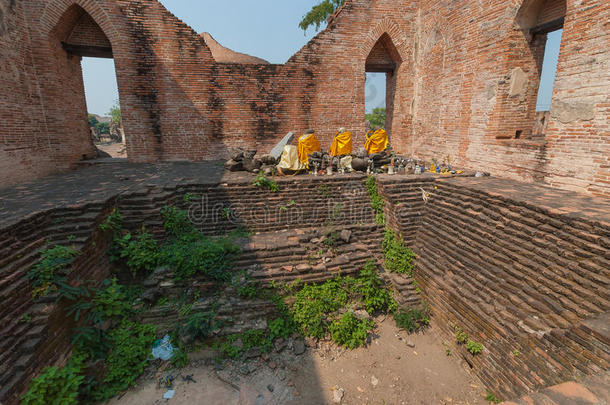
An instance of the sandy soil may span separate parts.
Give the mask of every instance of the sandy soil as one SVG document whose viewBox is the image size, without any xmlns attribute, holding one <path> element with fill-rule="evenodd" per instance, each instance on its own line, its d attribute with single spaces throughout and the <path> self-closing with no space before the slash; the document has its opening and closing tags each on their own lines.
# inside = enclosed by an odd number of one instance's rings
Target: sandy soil
<svg viewBox="0 0 610 405">
<path fill-rule="evenodd" d="M 126 158 L 127 156 L 125 144 L 121 143 L 107 142 L 96 144 L 97 148 L 109 154 L 114 158 Z"/>
<path fill-rule="evenodd" d="M 156 380 L 171 373 L 166 371 L 144 377 L 138 387 L 126 393 L 122 398 L 113 400 L 110 404 L 209 404 L 236 405 L 291 404 L 300 405 L 333 404 L 343 394 L 341 404 L 484 404 L 485 389 L 456 356 L 447 356 L 436 327 L 432 325 L 425 333 L 409 336 L 397 330 L 392 319 L 377 319 L 378 329 L 369 346 L 352 351 L 341 349 L 333 345 L 322 343 L 308 348 L 304 354 L 297 356 L 292 353 L 291 343 L 280 353 L 273 351 L 268 359 L 264 356 L 245 361 L 227 361 L 220 363 L 214 361 L 216 355 L 211 349 L 192 354 L 190 365 L 181 370 L 171 372 L 175 379 L 175 396 L 169 400 L 161 398 L 166 390 L 158 387 Z M 188 382 L 183 379 L 190 374 L 195 382 Z"/>
</svg>

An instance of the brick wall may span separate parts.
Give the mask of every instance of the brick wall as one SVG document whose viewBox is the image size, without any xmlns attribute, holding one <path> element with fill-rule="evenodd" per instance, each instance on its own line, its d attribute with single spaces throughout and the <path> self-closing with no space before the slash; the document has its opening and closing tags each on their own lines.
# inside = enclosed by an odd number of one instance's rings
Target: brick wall
<svg viewBox="0 0 610 405">
<path fill-rule="evenodd" d="M 441 1 L 349 0 L 332 18 L 328 26 L 283 65 L 217 64 L 203 38 L 154 1 L 129 1 L 47 0 L 24 4 L 5 0 L 1 3 L 3 28 L 0 52 L 9 63 L 0 73 L 2 101 L 0 135 L 3 173 L 0 184 L 9 184 L 72 168 L 77 161 L 94 153 L 86 123 L 79 58 L 67 55 L 57 44 L 69 38 L 83 45 L 99 45 L 107 39 L 112 46 L 123 113 L 129 159 L 134 162 L 153 162 L 161 160 L 204 160 L 226 158 L 228 147 L 245 146 L 265 152 L 288 131 L 299 133 L 314 127 L 324 148 L 328 148 L 338 127 L 347 127 L 354 133 L 356 149 L 364 144 L 364 86 L 366 61 L 400 62 L 388 85 L 388 125 L 396 151 L 426 158 L 450 156 L 454 164 L 486 170 L 496 175 L 609 196 L 608 90 L 609 86 L 606 19 L 610 14 L 610 4 L 601 0 L 584 1 L 532 0 L 513 2 L 494 0 L 485 6 L 465 0 L 446 2 Z M 565 14 L 566 22 L 551 115 L 546 137 L 531 137 L 544 37 L 531 38 L 528 28 Z"/>
<path fill-rule="evenodd" d="M 508 180 L 464 177 L 451 179 L 430 175 L 405 177 L 380 176 L 378 189 L 384 198 L 388 226 L 401 232 L 418 257 L 416 278 L 449 342 L 453 339 L 452 323 L 461 327 L 474 340 L 484 343 L 485 352 L 474 358 L 460 345 L 452 350 L 467 360 L 489 388 L 506 397 L 609 368 L 610 348 L 597 324 L 609 311 L 610 225 L 607 200 L 593 198 L 583 201 L 581 195 Z M 83 200 L 67 208 L 53 207 L 4 228 L 0 234 L 0 301 L 8 304 L 0 308 L 3 337 L 0 348 L 0 398 L 9 404 L 44 365 L 61 363 L 69 351 L 67 338 L 71 330 L 53 299 L 33 301 L 26 273 L 36 261 L 47 239 L 53 244 L 74 245 L 84 253 L 73 263 L 73 278 L 102 280 L 111 268 L 106 255 L 108 236 L 100 233 L 98 225 L 116 205 L 124 215 L 124 227 L 135 231 L 144 224 L 158 236 L 162 236 L 160 209 L 167 204 L 189 209 L 205 234 L 218 235 L 243 226 L 260 234 L 245 247 L 246 257 L 240 262 L 246 266 L 249 259 L 264 265 L 252 275 L 259 280 L 291 280 L 298 276 L 317 281 L 342 268 L 353 272 L 358 268 L 349 265 L 351 255 L 357 264 L 380 254 L 381 229 L 373 224 L 373 215 L 362 175 L 329 178 L 280 178 L 280 193 L 259 190 L 246 180 L 213 185 L 196 183 L 141 187 L 101 201 Z M 352 229 L 356 242 L 325 268 L 308 266 L 304 228 L 319 229 L 328 225 Z M 395 285 L 402 303 L 416 304 L 411 279 L 390 276 L 389 280 Z M 265 237 L 266 231 L 287 231 L 285 246 Z M 284 272 L 282 261 L 304 265 L 296 272 Z M 33 322 L 19 322 L 25 313 L 33 316 Z M 431 195 L 427 204 L 422 197 L 422 189 Z M 50 337 L 58 344 L 48 346 Z M 229 207 L 229 220 L 224 216 Z"/>
<path fill-rule="evenodd" d="M 434 315 L 444 328 L 447 342 L 455 342 L 454 325 L 462 328 L 473 341 L 482 343 L 486 349 L 480 356 L 473 356 L 462 346 L 453 346 L 452 351 L 466 360 L 489 389 L 504 398 L 511 398 L 532 390 L 607 370 L 610 365 L 610 349 L 604 327 L 610 307 L 608 288 L 610 275 L 608 203 L 602 199 L 592 199 L 584 206 L 578 194 L 558 192 L 499 179 L 456 178 L 440 180 L 421 185 L 432 196 L 427 204 L 412 202 L 418 192 L 415 184 L 381 179 L 383 193 L 392 201 L 409 202 L 401 220 L 389 224 L 403 233 L 417 254 L 417 271 L 415 277 L 431 305 Z M 417 210 L 420 214 L 416 219 L 410 218 L 408 212 Z"/>
</svg>

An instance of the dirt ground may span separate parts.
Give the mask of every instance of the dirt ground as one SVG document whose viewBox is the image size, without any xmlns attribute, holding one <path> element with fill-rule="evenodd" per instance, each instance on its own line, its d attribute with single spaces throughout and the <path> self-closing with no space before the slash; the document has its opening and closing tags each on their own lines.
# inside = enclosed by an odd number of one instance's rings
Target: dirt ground
<svg viewBox="0 0 610 405">
<path fill-rule="evenodd" d="M 96 144 L 97 148 L 109 154 L 114 158 L 127 158 L 126 148 L 125 144 L 121 143 L 109 142 L 104 142 L 102 143 Z"/>
<path fill-rule="evenodd" d="M 244 361 L 214 361 L 215 354 L 211 349 L 192 354 L 190 365 L 180 371 L 173 371 L 175 396 L 169 400 L 162 398 L 167 389 L 160 389 L 155 381 L 171 373 L 163 372 L 143 377 L 139 386 L 128 392 L 121 399 L 114 399 L 110 404 L 198 404 L 247 405 L 282 404 L 309 405 L 338 403 L 347 404 L 473 404 L 488 404 L 484 399 L 486 390 L 455 355 L 448 356 L 434 324 L 423 333 L 410 336 L 396 328 L 393 319 L 380 317 L 377 321 L 378 329 L 368 347 L 350 351 L 328 344 L 319 344 L 315 347 L 308 347 L 304 354 L 298 356 L 293 353 L 293 342 L 289 341 L 287 347 L 279 353 L 275 349 L 268 357 L 264 356 Z M 185 376 L 191 376 L 195 382 L 185 381 Z"/>
</svg>

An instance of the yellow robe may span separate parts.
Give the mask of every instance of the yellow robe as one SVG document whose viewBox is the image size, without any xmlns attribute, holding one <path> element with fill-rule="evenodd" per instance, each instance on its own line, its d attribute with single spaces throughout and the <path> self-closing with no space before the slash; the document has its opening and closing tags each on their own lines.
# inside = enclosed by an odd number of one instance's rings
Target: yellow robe
<svg viewBox="0 0 610 405">
<path fill-rule="evenodd" d="M 373 131 L 369 131 L 366 136 L 365 149 L 369 155 L 383 152 L 387 149 L 389 141 L 387 132 L 383 129 L 379 129 L 373 133 Z"/>
<path fill-rule="evenodd" d="M 298 148 L 298 156 L 300 161 L 304 164 L 308 164 L 308 155 L 314 152 L 320 152 L 321 148 L 320 143 L 315 134 L 307 134 L 299 137 Z"/>
<path fill-rule="evenodd" d="M 331 146 L 330 153 L 332 157 L 344 155 L 348 155 L 352 153 L 352 136 L 351 132 L 344 132 L 342 133 L 338 133 L 335 137 Z"/>
</svg>

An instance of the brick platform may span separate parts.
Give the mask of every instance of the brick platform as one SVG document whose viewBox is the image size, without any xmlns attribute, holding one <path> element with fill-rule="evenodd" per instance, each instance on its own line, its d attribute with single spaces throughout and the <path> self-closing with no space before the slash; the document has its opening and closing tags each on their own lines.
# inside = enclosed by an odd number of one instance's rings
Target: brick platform
<svg viewBox="0 0 610 405">
<path fill-rule="evenodd" d="M 440 325 L 445 325 L 446 340 L 453 341 L 452 323 L 461 327 L 474 340 L 482 342 L 486 350 L 474 358 L 461 346 L 453 347 L 492 391 L 508 399 L 548 386 L 607 371 L 610 360 L 610 341 L 607 330 L 609 308 L 610 260 L 610 203 L 606 200 L 503 179 L 463 177 L 453 178 L 427 174 L 416 176 L 378 176 L 378 188 L 385 199 L 388 225 L 401 232 L 418 255 L 416 278 Z M 350 256 L 358 263 L 379 254 L 380 228 L 372 223 L 374 218 L 364 184 L 366 176 L 357 174 L 330 177 L 298 176 L 277 179 L 281 190 L 277 194 L 251 186 L 253 175 L 225 173 L 218 165 L 177 163 L 157 165 L 102 164 L 0 191 L 3 208 L 0 223 L 0 298 L 4 304 L 0 312 L 2 324 L 0 396 L 10 404 L 25 383 L 45 365 L 61 363 L 68 353 L 70 325 L 66 325 L 52 300 L 33 300 L 26 275 L 45 243 L 73 244 L 84 252 L 73 265 L 74 278 L 101 279 L 108 276 L 110 265 L 105 254 L 109 241 L 97 228 L 115 206 L 125 215 L 125 226 L 136 231 L 144 224 L 162 237 L 160 208 L 171 203 L 200 215 L 198 225 L 204 233 L 216 235 L 241 226 L 260 233 L 245 245 L 245 261 L 276 263 L 253 272 L 253 276 L 263 282 L 303 277 L 320 281 L 344 266 L 349 271 Z M 317 229 L 327 226 L 353 230 L 356 242 L 325 269 L 309 265 L 307 258 L 298 259 L 302 237 L 313 227 Z M 406 304 L 412 303 L 413 290 L 412 280 L 389 277 Z M 276 232 L 295 231 L 278 244 Z M 299 271 L 285 269 L 283 263 L 296 261 Z M 32 322 L 19 322 L 23 314 L 31 314 Z M 431 196 L 426 204 L 422 197 L 422 189 Z M 228 218 L 218 214 L 230 207 Z M 53 339 L 53 346 L 43 343 Z"/>
</svg>

